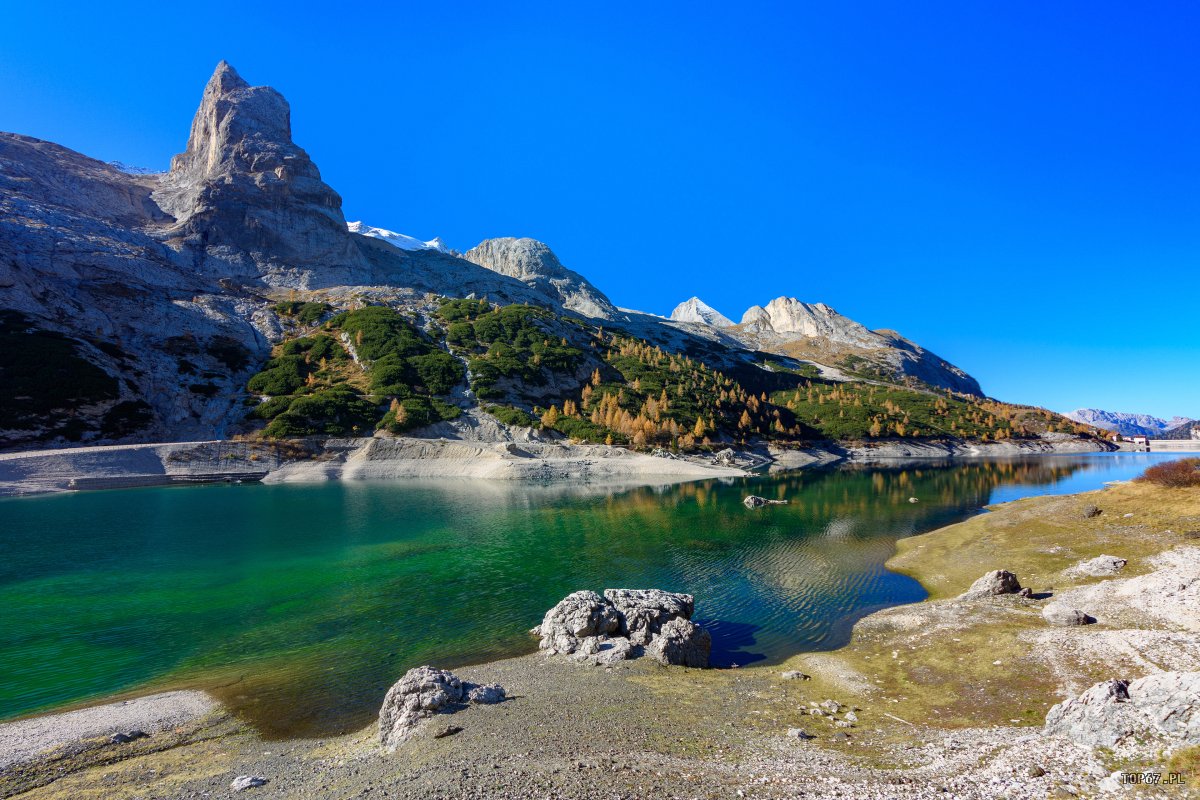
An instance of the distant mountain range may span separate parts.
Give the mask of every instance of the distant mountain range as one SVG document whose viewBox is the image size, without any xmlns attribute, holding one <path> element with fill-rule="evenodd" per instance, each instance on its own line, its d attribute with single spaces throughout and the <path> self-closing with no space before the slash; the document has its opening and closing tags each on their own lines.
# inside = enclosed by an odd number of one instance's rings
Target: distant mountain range
<svg viewBox="0 0 1200 800">
<path fill-rule="evenodd" d="M 1100 409 L 1079 409 L 1063 414 L 1068 418 L 1095 427 L 1119 433 L 1124 436 L 1142 436 L 1166 438 L 1189 438 L 1191 426 L 1196 421 L 1187 417 L 1176 416 L 1168 420 L 1144 414 L 1105 411 Z"/>
<path fill-rule="evenodd" d="M 517 357 L 501 335 L 487 355 L 505 370 L 493 380 L 496 391 L 530 412 L 579 392 L 603 364 L 594 352 L 599 331 L 633 338 L 668 353 L 684 354 L 743 387 L 718 391 L 717 402 L 760 405 L 767 392 L 794 387 L 800 376 L 950 391 L 973 403 L 984 394 L 972 376 L 891 330 L 871 330 L 825 306 L 782 297 L 748 310 L 736 324 L 695 297 L 680 305 L 670 319 L 618 308 L 583 276 L 564 266 L 546 244 L 527 238 L 490 238 L 460 255 L 438 239 L 424 240 L 343 218 L 341 198 L 292 138 L 289 103 L 273 88 L 250 85 L 222 61 L 204 88 L 185 148 L 164 173 L 131 172 L 32 137 L 0 132 L 0 447 L 212 438 L 245 429 L 247 409 L 260 399 L 247 394 L 247 380 L 291 338 L 302 337 L 291 349 L 313 345 L 304 335 L 342 311 L 388 305 L 443 351 L 454 349 L 436 318 L 447 298 L 485 298 L 495 306 L 526 305 L 555 319 L 511 331 L 531 353 Z M 767 405 L 757 411 L 766 427 L 793 429 L 794 409 Z M 585 353 L 584 364 L 551 375 L 558 347 Z M 289 350 L 281 363 L 288 368 L 329 360 Z M 669 402 L 665 386 L 645 415 L 653 418 Z M 872 412 L 886 429 L 892 411 Z M 632 358 L 631 344 L 612 358 Z M 900 412 L 894 429 L 912 422 Z M 652 356 L 639 350 L 636 357 L 658 365 Z M 423 369 L 438 360 L 430 350 Z M 466 337 L 461 323 L 452 335 Z"/>
<path fill-rule="evenodd" d="M 891 330 L 871 330 L 822 303 L 809 304 L 790 297 L 777 297 L 765 306 L 751 306 L 737 325 L 696 296 L 674 308 L 672 320 L 716 328 L 748 347 L 834 367 L 841 373 L 904 384 L 937 386 L 971 396 L 982 396 L 983 392 L 977 381 L 966 372 Z"/>
</svg>

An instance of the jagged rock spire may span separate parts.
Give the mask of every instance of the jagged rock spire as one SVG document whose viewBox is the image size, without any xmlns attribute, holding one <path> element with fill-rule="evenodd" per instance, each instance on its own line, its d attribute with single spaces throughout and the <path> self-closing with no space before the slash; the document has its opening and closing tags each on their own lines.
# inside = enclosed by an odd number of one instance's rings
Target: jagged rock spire
<svg viewBox="0 0 1200 800">
<path fill-rule="evenodd" d="M 289 104 L 274 88 L 250 86 L 227 61 L 220 62 L 209 80 L 193 120 L 186 150 L 173 158 L 171 168 L 153 197 L 160 207 L 177 219 L 171 235 L 205 248 L 211 256 L 219 251 L 219 261 L 206 266 L 242 277 L 257 277 L 269 284 L 301 287 L 366 282 L 369 266 L 346 229 L 339 195 L 325 183 L 307 153 L 292 141 Z"/>
</svg>

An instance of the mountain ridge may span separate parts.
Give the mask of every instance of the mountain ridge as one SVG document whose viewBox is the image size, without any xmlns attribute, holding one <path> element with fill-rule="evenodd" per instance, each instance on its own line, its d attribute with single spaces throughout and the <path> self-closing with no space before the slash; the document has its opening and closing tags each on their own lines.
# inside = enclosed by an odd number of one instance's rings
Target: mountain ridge
<svg viewBox="0 0 1200 800">
<path fill-rule="evenodd" d="M 1123 412 L 1114 412 L 1093 408 L 1080 408 L 1062 415 L 1078 422 L 1118 433 L 1124 436 L 1161 436 L 1166 432 L 1185 428 L 1194 422 L 1191 418 L 1176 416 L 1169 420 L 1146 414 Z"/>
<path fill-rule="evenodd" d="M 366 305 L 387 305 L 428 328 L 416 336 L 444 336 L 436 322 L 439 298 L 485 298 L 497 307 L 515 304 L 551 310 L 563 320 L 522 322 L 524 334 L 568 341 L 585 324 L 607 325 L 652 347 L 701 359 L 708 367 L 776 392 L 784 376 L 803 373 L 806 360 L 836 366 L 850 376 L 982 397 L 974 378 L 895 333 L 868 330 L 825 305 L 778 297 L 737 325 L 697 300 L 693 307 L 703 324 L 621 310 L 583 276 L 566 267 L 546 244 L 527 238 L 490 238 L 463 254 L 382 229 L 346 223 L 338 193 L 324 182 L 316 165 L 291 138 L 290 106 L 274 88 L 250 86 L 227 62 L 221 62 L 205 86 L 184 148 L 165 173 L 128 172 L 56 145 L 16 134 L 0 134 L 0 309 L 6 314 L 1 331 L 17 349 L 36 345 L 59 354 L 63 365 L 99 370 L 95 385 L 62 394 L 50 376 L 21 397 L 7 399 L 0 409 L 4 446 L 53 442 L 165 441 L 226 436 L 245 427 L 246 381 L 282 342 L 303 334 L 309 321 Z M 567 377 L 572 392 L 587 375 Z M 534 385 L 515 394 L 534 398 Z"/>
</svg>

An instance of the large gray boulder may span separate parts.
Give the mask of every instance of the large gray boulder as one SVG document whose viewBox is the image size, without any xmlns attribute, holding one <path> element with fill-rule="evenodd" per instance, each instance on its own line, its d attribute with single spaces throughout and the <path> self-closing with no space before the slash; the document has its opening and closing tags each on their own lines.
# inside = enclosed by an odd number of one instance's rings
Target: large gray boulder
<svg viewBox="0 0 1200 800">
<path fill-rule="evenodd" d="M 410 669 L 387 693 L 379 715 L 379 729 L 380 741 L 383 746 L 392 749 L 406 740 L 422 720 L 451 706 L 462 702 L 464 695 L 463 683 L 453 673 L 427 666 Z"/>
<path fill-rule="evenodd" d="M 690 619 L 694 611 L 694 599 L 692 595 L 655 589 L 606 589 L 603 596 L 622 614 L 621 634 L 628 637 L 633 645 L 647 645 L 666 623 L 677 618 Z"/>
<path fill-rule="evenodd" d="M 449 713 L 464 707 L 466 703 L 493 704 L 506 700 L 506 691 L 498 684 L 475 684 L 463 681 L 451 672 L 422 665 L 409 670 L 387 693 L 379 714 L 379 730 L 380 742 L 385 748 L 394 749 L 410 737 L 421 721 L 438 713 Z"/>
<path fill-rule="evenodd" d="M 1110 748 L 1129 741 L 1148 743 L 1154 741 L 1177 745 L 1200 745 L 1200 672 L 1164 672 L 1129 681 L 1110 680 L 1094 685 L 1077 697 L 1054 706 L 1047 715 L 1044 730 L 1045 734 L 1063 736 L 1086 746 Z"/>
<path fill-rule="evenodd" d="M 707 630 L 687 619 L 677 618 L 665 624 L 646 648 L 646 654 L 654 658 L 664 665 L 676 665 L 699 668 L 708 668 L 712 643 L 711 636 Z"/>
<path fill-rule="evenodd" d="M 1060 627 L 1080 626 L 1095 623 L 1096 619 L 1079 610 L 1060 604 L 1050 604 L 1043 608 L 1042 616 L 1049 624 Z"/>
<path fill-rule="evenodd" d="M 547 611 L 539 628 L 541 639 L 539 647 L 550 654 L 571 654 L 578 650 L 583 639 L 617 633 L 621 629 L 622 619 L 620 613 L 608 600 L 593 591 L 584 590 L 572 593 Z"/>
<path fill-rule="evenodd" d="M 490 684 L 478 685 L 462 682 L 468 702 L 479 704 L 494 704 L 503 702 L 506 698 L 506 691 L 500 684 Z"/>
<path fill-rule="evenodd" d="M 1102 555 L 1095 558 L 1080 562 L 1069 570 L 1075 574 L 1096 577 L 1106 577 L 1119 574 L 1127 564 L 1127 559 L 1109 555 Z"/>
<path fill-rule="evenodd" d="M 960 599 L 977 599 L 1008 594 L 1017 594 L 1022 588 L 1015 574 L 1006 570 L 995 570 L 986 574 L 974 582 L 968 590 L 962 595 Z"/>
</svg>

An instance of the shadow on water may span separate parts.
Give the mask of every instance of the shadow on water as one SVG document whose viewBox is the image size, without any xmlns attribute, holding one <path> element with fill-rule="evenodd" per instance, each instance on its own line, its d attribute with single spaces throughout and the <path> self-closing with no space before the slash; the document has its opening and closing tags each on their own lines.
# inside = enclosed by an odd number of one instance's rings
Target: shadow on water
<svg viewBox="0 0 1200 800">
<path fill-rule="evenodd" d="M 761 626 L 752 624 L 718 620 L 701 620 L 696 621 L 709 631 L 712 637 L 712 648 L 710 662 L 713 667 L 747 666 L 767 659 L 766 654 L 753 652 L 746 649 L 752 647 L 756 641 L 755 635 Z"/>
<path fill-rule="evenodd" d="M 451 668 L 535 651 L 527 632 L 558 599 L 580 588 L 656 587 L 696 595 L 698 617 L 711 621 L 715 664 L 771 664 L 799 651 L 829 649 L 844 644 L 855 621 L 876 608 L 921 600 L 925 593 L 913 579 L 883 569 L 897 539 L 970 517 L 995 497 L 1099 487 L 1131 464 L 1118 459 L 1076 457 L 859 467 L 641 488 L 513 486 L 500 482 L 370 483 L 178 488 L 86 493 L 0 502 L 0 654 L 0 719 L 137 689 L 192 685 L 211 689 L 269 737 L 327 734 L 359 727 L 374 717 L 386 688 L 408 669 L 424 663 Z M 749 511 L 740 502 L 749 492 L 790 503 Z"/>
</svg>

